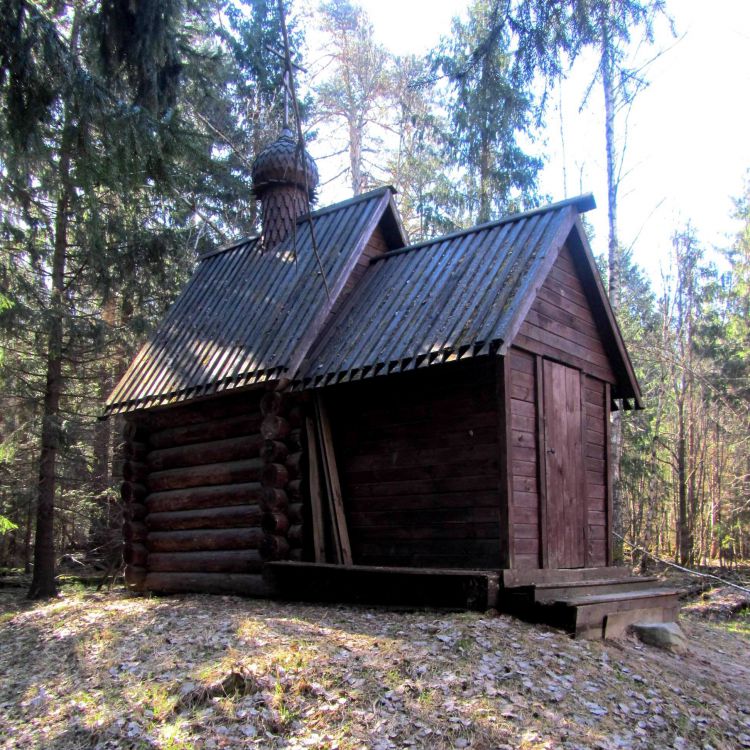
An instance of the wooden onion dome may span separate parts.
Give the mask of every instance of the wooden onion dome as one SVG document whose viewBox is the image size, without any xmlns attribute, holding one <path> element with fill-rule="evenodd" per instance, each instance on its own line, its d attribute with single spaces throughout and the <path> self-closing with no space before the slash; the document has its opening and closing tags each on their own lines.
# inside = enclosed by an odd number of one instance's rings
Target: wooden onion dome
<svg viewBox="0 0 750 750">
<path fill-rule="evenodd" d="M 253 191 L 257 199 L 261 201 L 263 246 L 266 250 L 271 249 L 284 240 L 292 230 L 299 216 L 307 212 L 309 203 L 314 201 L 319 180 L 317 166 L 307 152 L 303 150 L 301 159 L 292 131 L 285 126 L 276 141 L 263 150 L 256 158 L 252 169 Z"/>
</svg>

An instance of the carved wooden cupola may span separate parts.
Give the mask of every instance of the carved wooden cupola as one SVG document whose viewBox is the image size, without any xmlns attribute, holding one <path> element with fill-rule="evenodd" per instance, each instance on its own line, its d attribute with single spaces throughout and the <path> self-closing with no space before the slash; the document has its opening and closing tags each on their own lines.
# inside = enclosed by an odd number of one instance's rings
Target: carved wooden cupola
<svg viewBox="0 0 750 750">
<path fill-rule="evenodd" d="M 291 130 L 285 126 L 277 139 L 257 156 L 252 168 L 253 192 L 261 203 L 262 223 L 262 245 L 264 251 L 271 250 L 292 233 L 298 217 L 307 212 L 309 204 L 314 201 L 319 179 L 316 164 L 306 151 L 299 149 Z"/>
</svg>

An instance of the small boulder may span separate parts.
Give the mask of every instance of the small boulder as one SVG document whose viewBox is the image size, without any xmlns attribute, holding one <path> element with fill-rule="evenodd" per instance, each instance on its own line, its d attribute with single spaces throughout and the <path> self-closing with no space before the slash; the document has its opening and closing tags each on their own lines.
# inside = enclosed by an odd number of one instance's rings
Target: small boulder
<svg viewBox="0 0 750 750">
<path fill-rule="evenodd" d="M 685 653 L 688 649 L 687 639 L 678 624 L 674 622 L 660 622 L 652 623 L 644 622 L 642 623 L 636 623 L 631 627 L 639 639 L 646 644 L 681 654 Z"/>
</svg>

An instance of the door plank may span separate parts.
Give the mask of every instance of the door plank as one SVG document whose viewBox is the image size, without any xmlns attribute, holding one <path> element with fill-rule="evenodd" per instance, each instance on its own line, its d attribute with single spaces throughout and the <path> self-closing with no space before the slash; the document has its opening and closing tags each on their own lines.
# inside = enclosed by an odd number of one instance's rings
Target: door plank
<svg viewBox="0 0 750 750">
<path fill-rule="evenodd" d="M 547 484 L 546 502 L 547 514 L 547 554 L 549 567 L 583 567 L 585 563 L 585 474 L 583 464 L 583 435 L 582 392 L 581 375 L 579 371 L 545 359 L 543 368 L 544 384 L 545 469 Z"/>
</svg>

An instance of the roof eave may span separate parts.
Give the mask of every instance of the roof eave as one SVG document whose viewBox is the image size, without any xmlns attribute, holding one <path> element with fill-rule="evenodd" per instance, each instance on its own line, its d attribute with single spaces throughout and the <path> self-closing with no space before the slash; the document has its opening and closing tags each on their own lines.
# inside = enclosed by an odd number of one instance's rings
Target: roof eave
<svg viewBox="0 0 750 750">
<path fill-rule="evenodd" d="M 599 305 L 604 315 L 611 333 L 611 340 L 614 350 L 610 352 L 610 357 L 614 354 L 620 365 L 618 374 L 624 382 L 618 383 L 618 390 L 613 398 L 633 399 L 635 409 L 644 409 L 642 393 L 619 326 L 596 264 L 585 230 L 579 216 L 575 216 L 574 228 L 569 238 L 578 245 L 578 256 L 585 260 L 585 264 L 581 264 L 580 270 L 588 273 L 595 286 L 597 293 L 595 299 L 589 301 Z"/>
</svg>

